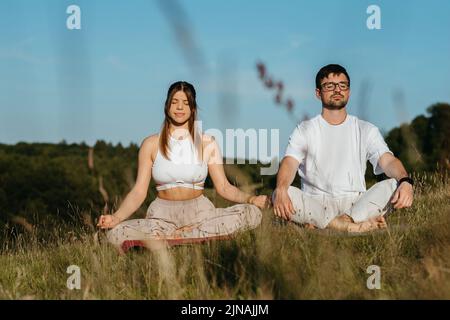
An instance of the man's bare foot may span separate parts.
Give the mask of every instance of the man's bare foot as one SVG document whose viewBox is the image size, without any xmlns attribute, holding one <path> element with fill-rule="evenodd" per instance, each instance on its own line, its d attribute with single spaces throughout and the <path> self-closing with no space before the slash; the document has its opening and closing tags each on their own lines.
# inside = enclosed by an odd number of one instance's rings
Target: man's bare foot
<svg viewBox="0 0 450 320">
<path fill-rule="evenodd" d="M 349 224 L 354 224 L 353 219 L 349 216 L 345 214 L 336 217 L 328 224 L 327 228 L 328 228 L 340 231 L 348 231 L 348 228 Z"/>
<path fill-rule="evenodd" d="M 345 214 L 344 214 L 338 217 L 343 220 L 342 221 L 348 222 L 350 223 L 354 223 L 354 221 L 349 215 Z"/>
<path fill-rule="evenodd" d="M 345 214 L 337 217 L 330 222 L 327 227 L 328 228 L 340 231 L 345 231 L 353 233 L 359 233 L 371 231 L 386 228 L 387 226 L 385 219 L 381 216 L 369 219 L 369 220 L 358 223 L 353 222 L 353 218 Z"/>
<path fill-rule="evenodd" d="M 358 223 L 353 223 L 349 224 L 347 231 L 349 232 L 353 232 L 358 233 L 371 231 L 379 229 L 387 228 L 387 224 L 384 218 L 385 217 L 380 216 L 378 217 L 372 218 L 366 221 L 365 221 Z"/>
<path fill-rule="evenodd" d="M 304 227 L 307 229 L 317 229 L 317 227 L 316 226 L 312 224 L 307 223 L 303 225 L 305 226 Z"/>
</svg>

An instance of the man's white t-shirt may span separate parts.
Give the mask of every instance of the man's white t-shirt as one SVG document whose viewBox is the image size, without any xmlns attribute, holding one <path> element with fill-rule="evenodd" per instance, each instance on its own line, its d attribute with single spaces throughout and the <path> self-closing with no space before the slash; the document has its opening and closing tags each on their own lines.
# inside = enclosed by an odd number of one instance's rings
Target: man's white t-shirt
<svg viewBox="0 0 450 320">
<path fill-rule="evenodd" d="M 285 156 L 291 156 L 300 162 L 298 171 L 302 182 L 301 189 L 308 195 L 325 195 L 334 197 L 351 196 L 366 191 L 366 187 L 364 175 L 366 170 L 366 162 L 370 161 L 374 169 L 374 174 L 380 174 L 384 172 L 378 165 L 379 157 L 387 152 L 392 154 L 377 127 L 366 121 L 361 120 L 354 116 L 347 115 L 345 121 L 338 125 L 330 125 L 320 114 L 309 120 L 303 121 L 297 125 L 290 137 Z"/>
</svg>

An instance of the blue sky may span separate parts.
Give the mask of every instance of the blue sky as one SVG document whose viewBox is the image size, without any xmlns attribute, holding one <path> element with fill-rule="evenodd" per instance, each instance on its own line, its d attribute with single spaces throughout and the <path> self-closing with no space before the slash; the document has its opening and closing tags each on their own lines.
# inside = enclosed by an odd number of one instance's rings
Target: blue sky
<svg viewBox="0 0 450 320">
<path fill-rule="evenodd" d="M 163 104 L 168 86 L 174 81 L 187 80 L 196 86 L 203 128 L 280 129 L 280 154 L 284 150 L 287 140 L 297 121 L 306 114 L 311 117 L 320 112 L 320 102 L 314 98 L 314 78 L 319 68 L 328 63 L 339 63 L 346 67 L 352 79 L 352 94 L 348 107 L 349 112 L 375 124 L 384 132 L 423 113 L 434 102 L 450 102 L 450 1 L 383 1 L 345 0 L 299 1 L 231 0 L 223 1 L 177 0 L 181 10 L 167 9 L 157 1 L 79 0 L 1 0 L 0 8 L 0 143 L 33 142 L 86 142 L 92 145 L 97 139 L 127 145 L 131 142 L 140 144 L 143 138 L 159 130 L 163 117 Z M 285 97 L 296 101 L 292 115 L 274 103 L 274 93 L 264 88 L 258 76 L 255 64 L 263 61 L 274 80 L 283 80 Z M 73 3 L 81 8 L 81 30 L 68 30 L 66 26 L 66 8 Z M 195 48 L 194 64 L 174 31 L 176 26 L 187 27 Z M 381 30 L 368 30 L 366 8 L 373 3 L 381 8 Z"/>
</svg>

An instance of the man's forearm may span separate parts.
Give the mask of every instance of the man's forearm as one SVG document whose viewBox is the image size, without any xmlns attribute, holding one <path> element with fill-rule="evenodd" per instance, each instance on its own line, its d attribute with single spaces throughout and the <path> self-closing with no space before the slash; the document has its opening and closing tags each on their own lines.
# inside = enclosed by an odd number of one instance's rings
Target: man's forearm
<svg viewBox="0 0 450 320">
<path fill-rule="evenodd" d="M 283 189 L 287 190 L 294 180 L 297 169 L 299 164 L 296 160 L 290 157 L 285 157 L 282 161 L 277 177 L 277 183 L 276 188 L 279 189 Z"/>
<path fill-rule="evenodd" d="M 387 165 L 384 169 L 386 175 L 391 178 L 395 178 L 397 181 L 404 177 L 408 177 L 408 174 L 406 170 L 400 160 L 396 158 L 393 158 Z"/>
</svg>

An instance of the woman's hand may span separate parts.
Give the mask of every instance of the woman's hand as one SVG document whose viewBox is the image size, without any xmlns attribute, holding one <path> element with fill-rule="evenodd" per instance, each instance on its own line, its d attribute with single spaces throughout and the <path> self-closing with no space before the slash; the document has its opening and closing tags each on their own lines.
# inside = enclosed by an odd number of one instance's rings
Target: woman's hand
<svg viewBox="0 0 450 320">
<path fill-rule="evenodd" d="M 260 208 L 261 209 L 266 209 L 270 207 L 270 198 L 266 195 L 260 195 L 258 196 L 251 196 L 248 201 L 249 204 L 252 204 Z"/>
<path fill-rule="evenodd" d="M 101 215 L 98 222 L 97 226 L 101 228 L 102 229 L 110 228 L 114 228 L 115 226 L 121 222 L 119 218 L 113 215 Z"/>
</svg>

